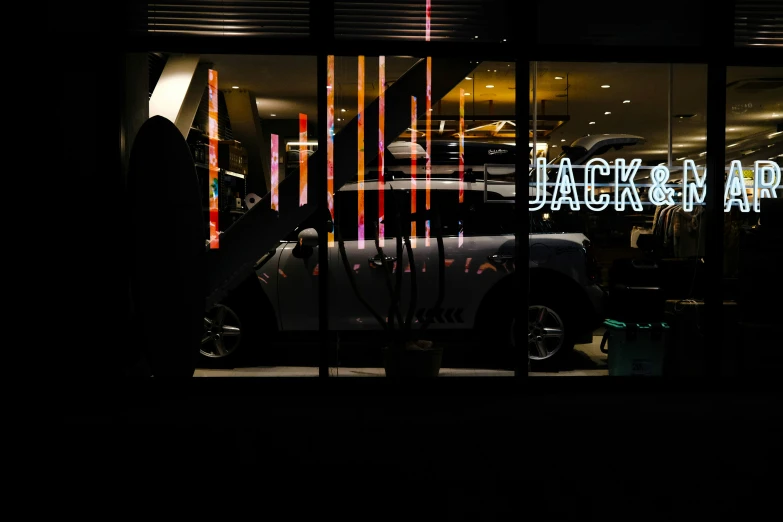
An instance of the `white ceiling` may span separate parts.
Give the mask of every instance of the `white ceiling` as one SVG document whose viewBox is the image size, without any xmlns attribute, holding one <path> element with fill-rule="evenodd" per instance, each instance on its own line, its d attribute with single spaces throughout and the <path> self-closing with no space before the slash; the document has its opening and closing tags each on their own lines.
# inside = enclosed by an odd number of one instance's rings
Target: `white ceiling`
<svg viewBox="0 0 783 522">
<path fill-rule="evenodd" d="M 561 147 L 586 134 L 625 133 L 643 136 L 646 140 L 644 145 L 607 154 L 606 159 L 631 155 L 649 160 L 666 159 L 668 148 L 669 64 L 569 63 L 538 62 L 536 92 L 539 114 L 568 115 L 570 120 L 552 133 L 549 142 L 555 152 Z M 219 74 L 219 89 L 229 90 L 236 86 L 254 93 L 261 118 L 293 119 L 301 112 L 317 117 L 316 82 L 316 57 L 306 56 L 202 55 L 201 60 L 212 64 Z M 514 104 L 516 92 L 514 62 L 478 62 L 473 73 L 438 103 L 433 100 L 433 122 L 439 114 L 456 115 L 459 109 L 459 88 L 465 90 L 465 117 L 469 123 L 472 114 L 493 114 L 498 120 L 514 118 Z M 689 118 L 674 118 L 672 124 L 673 159 L 706 150 L 707 71 L 704 65 L 676 64 L 672 68 L 672 115 L 694 115 Z M 727 90 L 727 145 L 751 135 L 774 132 L 783 119 L 783 87 L 768 91 L 744 92 L 731 87 Z M 348 121 L 356 115 L 357 57 L 336 57 L 335 62 L 335 102 L 337 117 Z M 741 79 L 776 78 L 783 81 L 783 67 L 747 68 L 732 67 L 727 74 L 729 84 Z M 378 95 L 378 57 L 365 57 L 365 104 L 372 102 Z M 386 57 L 386 78 L 388 85 L 406 72 L 418 59 L 411 57 Z M 531 115 L 533 93 L 530 83 Z M 783 134 L 775 137 L 783 143 Z M 337 132 L 342 123 L 336 122 Z"/>
</svg>

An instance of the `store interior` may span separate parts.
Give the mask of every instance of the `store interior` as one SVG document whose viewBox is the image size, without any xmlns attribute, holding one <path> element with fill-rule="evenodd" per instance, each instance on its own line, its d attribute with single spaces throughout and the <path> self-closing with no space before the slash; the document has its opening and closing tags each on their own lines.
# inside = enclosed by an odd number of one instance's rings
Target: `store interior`
<svg viewBox="0 0 783 522">
<path fill-rule="evenodd" d="M 649 181 L 649 169 L 662 164 L 670 169 L 672 183 L 681 182 L 683 161 L 692 160 L 698 168 L 706 165 L 707 67 L 699 64 L 654 64 L 566 62 L 535 62 L 530 67 L 528 139 L 531 162 L 533 149 L 555 167 L 566 150 L 585 137 L 621 134 L 638 138 L 630 145 L 603 150 L 600 155 L 608 164 L 640 158 L 643 166 L 636 178 L 639 185 Z M 209 54 L 198 56 L 198 65 L 218 72 L 218 138 L 220 233 L 227 231 L 256 204 L 266 203 L 283 179 L 300 176 L 300 165 L 317 150 L 318 127 L 325 124 L 318 111 L 316 57 L 308 56 Z M 663 320 L 663 306 L 646 312 L 646 296 L 623 294 L 624 277 L 642 277 L 628 272 L 628 266 L 656 266 L 655 302 L 688 303 L 702 299 L 704 252 L 702 244 L 686 252 L 650 239 L 658 214 L 642 189 L 643 210 L 594 212 L 586 210 L 531 213 L 531 221 L 545 222 L 551 232 L 582 232 L 590 239 L 602 287 L 616 297 L 605 318 L 619 320 L 627 304 L 649 320 Z M 386 135 L 386 143 L 411 141 L 414 133 L 422 146 L 428 126 L 433 146 L 460 142 L 460 112 L 464 123 L 464 142 L 513 147 L 520 127 L 515 112 L 517 91 L 515 63 L 488 60 L 463 65 L 467 73 L 438 99 L 433 96 L 429 118 L 420 109 L 412 126 L 395 136 Z M 770 161 L 780 167 L 783 153 L 783 67 L 731 67 L 727 70 L 726 165 L 738 159 L 746 172 L 757 161 Z M 412 57 L 385 57 L 385 85 L 380 89 L 378 57 L 363 57 L 364 82 L 357 79 L 360 58 L 334 57 L 334 136 L 357 121 L 357 115 L 422 61 Z M 249 357 L 240 367 L 204 358 L 196 376 L 318 376 L 318 339 L 295 332 L 293 336 L 275 338 L 274 357 Z M 592 341 L 575 345 L 574 356 L 556 366 L 533 365 L 531 375 L 609 375 L 608 356 L 601 348 L 606 326 L 595 329 Z M 206 86 L 199 102 L 192 104 L 188 141 L 201 187 L 204 211 L 208 215 L 209 174 L 208 97 Z M 476 362 L 472 355 L 476 348 L 456 346 L 447 348 L 448 357 L 439 375 L 514 376 L 514 370 Z M 342 376 L 383 376 L 377 357 L 365 357 L 357 347 L 343 347 L 330 361 L 330 374 Z M 150 112 L 167 75 L 168 52 L 148 53 Z M 725 280 L 736 282 L 727 293 L 727 301 L 737 299 L 740 263 L 737 237 L 726 235 Z M 726 213 L 728 228 L 747 230 L 759 225 L 756 213 Z M 374 130 L 367 129 L 367 144 L 375 142 Z M 278 141 L 277 151 L 268 147 L 274 135 Z M 377 160 L 367 162 L 367 169 L 377 169 Z M 205 228 L 205 240 L 209 245 L 209 229 Z M 612 195 L 609 187 L 598 192 Z M 753 199 L 752 185 L 746 190 Z"/>
</svg>

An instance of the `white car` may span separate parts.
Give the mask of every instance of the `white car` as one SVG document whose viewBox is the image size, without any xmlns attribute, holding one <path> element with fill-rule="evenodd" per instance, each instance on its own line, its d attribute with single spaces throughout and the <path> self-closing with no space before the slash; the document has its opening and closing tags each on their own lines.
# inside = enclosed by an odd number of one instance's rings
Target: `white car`
<svg viewBox="0 0 783 522">
<path fill-rule="evenodd" d="M 441 306 L 434 310 L 438 289 L 438 249 L 434 235 L 427 239 L 427 221 L 420 211 L 426 208 L 426 186 L 420 177 L 415 183 L 416 201 L 415 231 L 411 238 L 418 283 L 418 295 L 413 328 L 429 320 L 431 335 L 441 332 L 473 333 L 487 348 L 507 353 L 523 343 L 513 339 L 513 292 L 512 275 L 516 267 L 513 223 L 515 187 L 511 181 L 464 181 L 464 202 L 459 204 L 459 180 L 444 174 L 431 180 L 430 207 L 441 215 L 445 256 L 445 295 Z M 208 313 L 201 352 L 207 360 L 226 359 L 241 348 L 263 348 L 265 335 L 318 330 L 318 237 L 313 221 L 303 224 L 256 264 L 257 281 L 249 281 Z M 550 232 L 546 223 L 531 213 L 529 276 L 528 356 L 532 359 L 551 359 L 566 354 L 577 343 L 592 341 L 592 333 L 604 318 L 605 293 L 599 284 L 600 272 L 591 253 L 591 241 L 582 233 Z M 386 257 L 395 257 L 394 219 L 389 201 L 393 190 L 402 216 L 410 216 L 413 182 L 409 177 L 395 178 L 380 185 L 376 180 L 348 183 L 335 193 L 335 225 L 344 240 L 348 260 L 361 293 L 375 311 L 387 312 L 390 302 L 381 260 L 374 244 L 374 225 L 378 220 L 378 194 L 382 189 L 386 203 L 384 249 Z M 341 332 L 377 333 L 382 328 L 354 293 L 336 244 L 329 249 L 329 330 Z M 588 147 L 572 148 L 582 161 L 619 143 L 614 135 L 606 145 L 592 138 Z M 409 300 L 410 280 L 406 276 L 400 301 L 405 313 Z M 363 191 L 365 228 L 359 228 L 359 188 Z M 411 270 L 405 255 L 402 263 L 393 258 L 394 269 Z M 405 218 L 402 224 L 412 230 L 412 224 Z"/>
</svg>

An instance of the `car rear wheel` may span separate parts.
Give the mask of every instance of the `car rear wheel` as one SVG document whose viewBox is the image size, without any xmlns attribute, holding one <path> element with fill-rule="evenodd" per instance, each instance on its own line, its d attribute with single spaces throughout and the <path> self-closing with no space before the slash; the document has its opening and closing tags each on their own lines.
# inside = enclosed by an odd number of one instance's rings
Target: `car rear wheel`
<svg viewBox="0 0 783 522">
<path fill-rule="evenodd" d="M 200 351 L 199 368 L 231 368 L 259 364 L 264 346 L 269 347 L 276 331 L 268 302 L 260 289 L 256 287 L 258 283 L 251 278 L 230 294 L 221 302 L 216 304 L 204 314 Z"/>
<path fill-rule="evenodd" d="M 201 341 L 200 353 L 204 357 L 211 359 L 219 359 L 228 357 L 234 353 L 242 342 L 242 324 L 237 314 L 228 306 L 221 304 L 217 304 L 205 314 L 204 321 L 205 331 Z"/>
</svg>

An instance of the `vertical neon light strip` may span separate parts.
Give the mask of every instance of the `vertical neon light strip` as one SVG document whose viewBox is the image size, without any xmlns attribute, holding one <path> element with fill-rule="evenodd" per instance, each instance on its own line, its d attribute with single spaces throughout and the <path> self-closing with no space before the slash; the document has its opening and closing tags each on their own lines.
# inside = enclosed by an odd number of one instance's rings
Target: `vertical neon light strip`
<svg viewBox="0 0 783 522">
<path fill-rule="evenodd" d="M 271 133 L 271 210 L 278 210 L 278 206 L 279 200 L 278 195 L 279 173 L 279 142 L 278 135 Z"/>
<path fill-rule="evenodd" d="M 426 71 L 426 109 L 425 113 L 426 148 L 425 171 L 426 211 L 429 211 L 431 207 L 431 199 L 430 195 L 431 183 L 431 113 L 432 109 L 431 104 L 432 99 L 431 92 L 432 83 L 431 79 L 432 65 L 432 58 L 427 56 Z M 428 218 L 425 223 L 425 246 L 430 246 L 430 221 Z M 428 21 L 429 19 L 429 0 L 428 1 Z"/>
<path fill-rule="evenodd" d="M 411 206 L 411 214 L 416 214 L 416 175 L 417 153 L 416 141 L 417 105 L 417 100 L 415 96 L 411 96 Z M 411 219 L 410 243 L 412 248 L 416 248 L 416 219 Z"/>
<path fill-rule="evenodd" d="M 464 89 L 461 88 L 459 92 L 459 115 L 460 113 L 459 125 L 459 203 L 464 203 L 464 135 L 465 131 L 464 118 Z M 458 247 L 461 247 L 463 243 L 463 232 L 462 221 L 460 220 L 458 224 L 459 229 L 458 234 Z"/>
<path fill-rule="evenodd" d="M 334 169 L 334 55 L 328 55 L 327 58 L 327 190 L 328 206 L 332 222 L 334 224 L 334 189 L 333 185 Z M 328 231 L 328 247 L 334 247 L 334 231 Z"/>
<path fill-rule="evenodd" d="M 209 184 L 210 188 L 209 211 L 209 223 L 210 249 L 219 249 L 218 198 L 219 192 L 218 147 L 218 78 L 217 71 L 210 69 L 208 73 L 208 128 L 209 150 Z"/>
<path fill-rule="evenodd" d="M 465 131 L 464 126 L 464 89 L 460 88 L 459 93 L 459 113 L 460 117 L 459 122 L 459 203 L 464 202 L 464 135 Z"/>
<path fill-rule="evenodd" d="M 426 19 L 425 40 L 430 42 L 431 32 L 431 0 L 426 0 L 426 14 L 425 12 Z"/>
<path fill-rule="evenodd" d="M 357 94 L 358 140 L 357 144 L 358 158 L 358 231 L 358 249 L 364 249 L 365 232 L 364 221 L 365 216 L 364 207 L 364 113 L 364 95 L 365 57 L 361 55 L 358 58 L 358 77 Z"/>
<path fill-rule="evenodd" d="M 300 207 L 307 204 L 308 159 L 306 142 L 307 140 L 307 118 L 306 114 L 299 113 L 299 160 L 300 194 L 299 203 Z"/>
<path fill-rule="evenodd" d="M 384 173 L 385 167 L 385 142 L 384 138 L 385 126 L 385 56 L 379 56 L 379 112 L 378 175 L 378 225 L 379 243 L 382 248 L 384 245 L 384 225 L 383 221 L 385 212 L 384 195 L 385 177 Z"/>
</svg>

